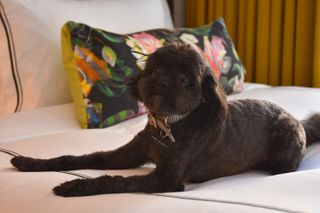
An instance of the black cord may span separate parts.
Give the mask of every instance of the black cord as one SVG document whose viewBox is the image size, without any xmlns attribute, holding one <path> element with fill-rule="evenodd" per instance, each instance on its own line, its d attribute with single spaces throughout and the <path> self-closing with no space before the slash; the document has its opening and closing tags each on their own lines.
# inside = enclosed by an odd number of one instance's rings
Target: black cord
<svg viewBox="0 0 320 213">
<path fill-rule="evenodd" d="M 85 179 L 91 179 L 94 178 L 87 175 L 77 173 L 69 171 L 56 171 L 58 172 L 71 175 L 79 177 Z"/>
<path fill-rule="evenodd" d="M 15 157 L 16 156 L 21 156 L 21 155 L 13 151 L 7 149 L 1 148 L 0 147 L 0 152 L 10 155 Z"/>
</svg>

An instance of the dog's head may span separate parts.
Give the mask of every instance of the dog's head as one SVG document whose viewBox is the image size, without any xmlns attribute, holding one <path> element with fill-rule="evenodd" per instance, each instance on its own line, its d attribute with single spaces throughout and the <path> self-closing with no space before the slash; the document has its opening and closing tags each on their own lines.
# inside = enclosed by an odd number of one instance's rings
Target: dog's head
<svg viewBox="0 0 320 213">
<path fill-rule="evenodd" d="M 212 107 L 226 108 L 226 99 L 223 91 L 220 87 L 216 79 L 213 75 L 211 70 L 207 67 L 202 57 L 189 45 L 168 45 L 158 49 L 148 57 L 145 69 L 137 76 L 133 80 L 130 85 L 132 93 L 136 98 L 143 102 L 150 112 L 159 115 L 183 114 L 191 112 L 198 107 L 201 103 L 213 105 Z"/>
</svg>

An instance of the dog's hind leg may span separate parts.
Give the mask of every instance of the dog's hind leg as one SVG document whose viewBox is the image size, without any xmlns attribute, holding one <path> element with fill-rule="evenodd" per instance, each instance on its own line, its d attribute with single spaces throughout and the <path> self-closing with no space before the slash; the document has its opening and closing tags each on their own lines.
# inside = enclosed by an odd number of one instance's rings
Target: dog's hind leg
<svg viewBox="0 0 320 213">
<path fill-rule="evenodd" d="M 306 138 L 304 129 L 301 124 L 290 116 L 285 113 L 280 115 L 278 120 L 274 124 L 272 128 L 271 142 L 271 146 L 267 156 L 266 160 L 262 169 L 266 170 L 272 174 L 276 174 L 290 172 L 295 171 L 298 167 L 303 157 L 304 152 L 306 147 Z"/>
</svg>

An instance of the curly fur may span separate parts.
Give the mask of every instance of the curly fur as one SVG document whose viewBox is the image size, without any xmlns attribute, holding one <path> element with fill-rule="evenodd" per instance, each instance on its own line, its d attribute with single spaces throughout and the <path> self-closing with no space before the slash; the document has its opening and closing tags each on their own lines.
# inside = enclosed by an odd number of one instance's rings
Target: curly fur
<svg viewBox="0 0 320 213">
<path fill-rule="evenodd" d="M 24 157 L 14 157 L 11 161 L 14 166 L 22 171 L 66 170 L 81 169 L 125 169 L 137 167 L 149 162 L 156 164 L 156 168 L 149 175 L 128 177 L 116 176 L 112 177 L 107 175 L 92 179 L 78 179 L 61 184 L 53 189 L 55 194 L 63 196 L 82 196 L 109 193 L 136 192 L 164 192 L 184 190 L 183 182 L 201 182 L 220 177 L 237 174 L 252 169 L 260 169 L 275 174 L 295 171 L 301 161 L 306 145 L 306 141 L 311 142 L 320 141 L 320 114 L 315 115 L 302 124 L 280 107 L 267 101 L 249 100 L 226 101 L 225 94 L 210 70 L 206 67 L 202 58 L 189 46 L 169 45 L 158 50 L 149 57 L 144 71 L 133 79 L 130 85 L 132 89 L 132 94 L 146 105 L 151 113 L 160 116 L 165 116 L 190 112 L 190 115 L 175 123 L 171 124 L 171 130 L 176 142 L 171 144 L 168 138 L 162 138 L 159 134 L 159 130 L 149 124 L 128 143 L 124 146 L 112 151 L 103 151 L 81 156 L 63 156 L 47 160 Z M 166 149 L 155 140 L 159 140 L 169 145 Z"/>
</svg>

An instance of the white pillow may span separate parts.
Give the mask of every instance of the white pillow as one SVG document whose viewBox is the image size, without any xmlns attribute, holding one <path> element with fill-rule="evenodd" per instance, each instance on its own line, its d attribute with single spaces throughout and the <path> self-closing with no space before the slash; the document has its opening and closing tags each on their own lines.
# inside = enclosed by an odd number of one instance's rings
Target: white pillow
<svg viewBox="0 0 320 213">
<path fill-rule="evenodd" d="M 70 102 L 71 100 L 60 53 L 60 29 L 65 22 L 71 20 L 78 22 L 82 22 L 102 29 L 119 33 L 127 33 L 155 28 L 172 28 L 172 23 L 166 0 L 62 0 L 0 0 L 0 12 L 1 17 L 0 30 L 0 115 L 4 114 L 33 108 Z"/>
</svg>

